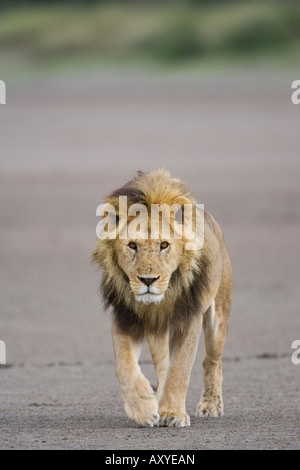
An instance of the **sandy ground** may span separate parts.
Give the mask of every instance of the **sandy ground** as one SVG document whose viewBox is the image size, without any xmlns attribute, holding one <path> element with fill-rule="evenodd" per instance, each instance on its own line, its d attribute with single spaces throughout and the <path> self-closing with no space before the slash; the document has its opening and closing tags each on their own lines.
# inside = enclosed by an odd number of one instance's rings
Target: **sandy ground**
<svg viewBox="0 0 300 470">
<path fill-rule="evenodd" d="M 121 74 L 111 72 L 85 77 L 65 77 L 8 84 L 7 104 L 0 109 L 1 166 L 0 181 L 0 338 L 7 344 L 7 366 L 0 367 L 0 449 L 45 449 L 295 449 L 300 447 L 300 367 L 291 362 L 291 343 L 300 337 L 299 305 L 300 227 L 300 159 L 299 132 L 300 108 L 290 103 L 290 84 L 296 77 L 292 75 L 239 74 L 208 76 Z M 201 393 L 202 337 L 192 374 L 186 408 L 191 415 L 191 428 L 139 428 L 126 419 L 115 373 L 110 331 L 110 314 L 104 311 L 98 294 L 99 274 L 90 264 L 90 254 L 95 244 L 96 210 L 106 193 L 128 180 L 137 169 L 145 170 L 162 165 L 186 182 L 195 196 L 221 222 L 233 264 L 234 290 L 231 323 L 223 359 L 225 416 L 221 418 L 200 419 L 192 417 Z M 155 375 L 146 346 L 141 357 L 141 368 L 155 385 Z"/>
</svg>

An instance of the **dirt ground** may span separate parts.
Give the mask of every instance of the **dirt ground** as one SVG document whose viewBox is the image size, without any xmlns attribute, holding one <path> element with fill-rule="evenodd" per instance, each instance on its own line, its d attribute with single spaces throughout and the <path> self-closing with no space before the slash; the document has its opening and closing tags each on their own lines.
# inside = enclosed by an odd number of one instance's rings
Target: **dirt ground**
<svg viewBox="0 0 300 470">
<path fill-rule="evenodd" d="M 300 108 L 291 104 L 290 84 L 297 76 L 248 72 L 223 75 L 150 74 L 103 72 L 87 76 L 42 78 L 8 84 L 7 104 L 0 107 L 1 170 L 0 175 L 0 339 L 6 342 L 8 365 L 0 367 L 0 449 L 35 449 L 300 449 L 300 367 L 291 362 L 291 343 L 300 337 L 299 303 L 300 229 L 300 153 L 299 136 Z M 201 391 L 202 336 L 189 387 L 187 409 L 191 416 L 191 428 L 138 428 L 126 418 L 114 369 L 109 312 L 104 312 L 98 292 L 99 274 L 89 261 L 96 241 L 96 209 L 106 194 L 131 178 L 136 170 L 146 170 L 162 166 L 185 181 L 198 201 L 215 216 L 222 226 L 233 266 L 234 288 L 231 321 L 223 358 L 225 415 L 221 418 L 200 419 L 193 416 Z M 155 376 L 146 345 L 141 358 L 141 368 L 155 385 Z"/>
</svg>

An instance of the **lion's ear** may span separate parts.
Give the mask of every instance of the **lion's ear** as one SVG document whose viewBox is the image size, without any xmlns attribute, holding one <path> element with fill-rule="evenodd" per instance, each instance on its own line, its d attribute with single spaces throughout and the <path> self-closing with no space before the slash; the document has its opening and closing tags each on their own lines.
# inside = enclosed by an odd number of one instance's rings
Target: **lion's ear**
<svg viewBox="0 0 300 470">
<path fill-rule="evenodd" d="M 186 197 L 177 197 L 177 198 L 173 200 L 173 204 L 177 204 L 178 206 L 178 208 L 174 215 L 174 220 L 178 223 L 182 224 L 184 219 L 184 206 L 187 205 L 192 205 L 192 202 Z"/>
<path fill-rule="evenodd" d="M 172 203 L 175 204 L 180 205 L 183 211 L 185 205 L 193 205 L 192 201 L 189 198 L 185 197 L 178 197 L 174 199 L 173 199 Z"/>
<path fill-rule="evenodd" d="M 104 218 L 106 218 L 107 222 L 107 223 L 114 224 L 117 226 L 118 226 L 119 222 L 119 217 L 118 213 L 114 213 L 109 211 L 105 211 L 103 217 Z"/>
<path fill-rule="evenodd" d="M 174 221 L 180 224 L 182 224 L 184 219 L 184 207 L 181 206 L 180 205 L 174 215 Z"/>
<path fill-rule="evenodd" d="M 111 223 L 118 225 L 119 221 L 119 207 L 111 203 L 107 203 L 102 204 L 97 208 L 96 215 L 101 217 L 104 218 Z"/>
<path fill-rule="evenodd" d="M 116 239 L 116 228 L 119 222 L 119 216 L 114 205 L 108 203 L 99 205 L 96 211 L 96 215 L 101 217 L 101 219 L 98 223 L 96 229 L 96 233 L 99 239 L 106 239 L 104 238 Z"/>
</svg>

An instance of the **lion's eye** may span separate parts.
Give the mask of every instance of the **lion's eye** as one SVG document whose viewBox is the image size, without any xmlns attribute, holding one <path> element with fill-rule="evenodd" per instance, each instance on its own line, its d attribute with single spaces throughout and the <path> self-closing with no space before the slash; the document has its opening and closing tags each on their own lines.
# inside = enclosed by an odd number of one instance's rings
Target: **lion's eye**
<svg viewBox="0 0 300 470">
<path fill-rule="evenodd" d="M 136 252 L 137 248 L 137 244 L 134 242 L 130 242 L 128 245 L 130 249 L 135 250 Z"/>
<path fill-rule="evenodd" d="M 161 250 L 162 250 L 166 249 L 169 245 L 169 243 L 165 241 L 166 242 L 162 242 L 160 246 Z"/>
</svg>

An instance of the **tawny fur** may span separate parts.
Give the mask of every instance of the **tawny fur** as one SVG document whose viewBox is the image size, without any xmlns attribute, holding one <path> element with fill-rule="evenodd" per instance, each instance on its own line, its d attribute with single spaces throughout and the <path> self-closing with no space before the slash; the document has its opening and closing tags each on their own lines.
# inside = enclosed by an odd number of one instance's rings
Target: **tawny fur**
<svg viewBox="0 0 300 470">
<path fill-rule="evenodd" d="M 117 235 L 116 239 L 99 240 L 92 259 L 102 268 L 102 279 L 101 288 L 106 307 L 112 306 L 113 316 L 113 342 L 116 361 L 116 370 L 122 393 L 125 410 L 129 418 L 139 425 L 148 426 L 160 425 L 181 427 L 190 425 L 190 419 L 185 410 L 186 395 L 202 325 L 204 330 L 206 353 L 203 363 L 204 378 L 202 396 L 196 410 L 196 416 L 219 416 L 223 414 L 221 357 L 228 327 L 228 320 L 231 303 L 232 281 L 231 265 L 219 225 L 211 215 L 204 212 L 204 233 L 197 250 L 187 250 L 187 239 L 183 238 L 179 240 L 171 236 L 167 250 L 161 250 L 160 245 L 163 240 L 160 230 L 158 240 L 147 239 L 123 240 Z M 119 196 L 127 196 L 128 205 L 139 203 L 145 204 L 149 210 L 151 204 L 180 204 L 195 203 L 188 190 L 178 179 L 173 179 L 165 170 L 156 170 L 149 173 L 141 173 L 123 187 L 113 192 L 106 200 L 118 212 Z M 158 386 L 156 396 L 148 381 L 142 373 L 138 364 L 138 356 L 142 341 L 147 336 L 158 379 Z M 139 294 L 144 287 L 139 279 L 149 277 L 157 279 L 153 285 L 154 294 L 150 294 L 150 304 L 139 301 L 146 294 Z M 135 253 L 129 246 L 129 242 L 135 242 L 137 246 Z M 177 224 L 173 216 L 172 229 Z M 133 218 L 128 215 L 128 223 Z M 149 217 L 149 230 L 152 223 Z"/>
</svg>

